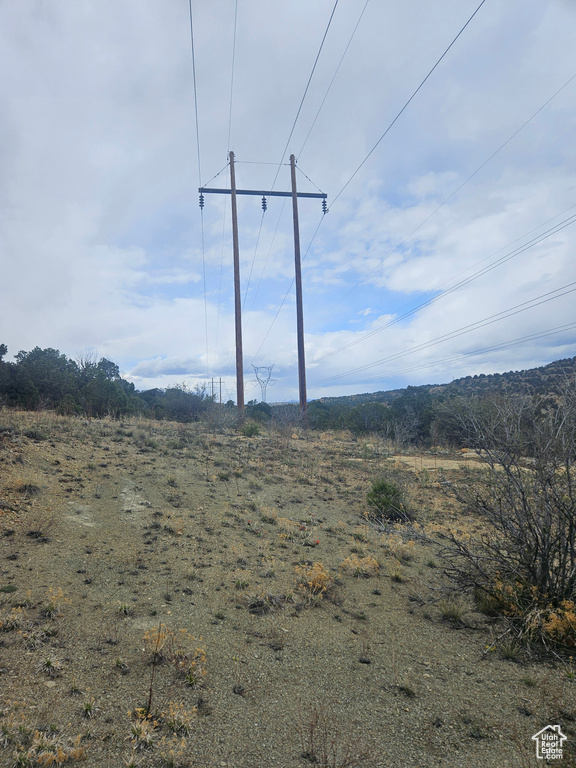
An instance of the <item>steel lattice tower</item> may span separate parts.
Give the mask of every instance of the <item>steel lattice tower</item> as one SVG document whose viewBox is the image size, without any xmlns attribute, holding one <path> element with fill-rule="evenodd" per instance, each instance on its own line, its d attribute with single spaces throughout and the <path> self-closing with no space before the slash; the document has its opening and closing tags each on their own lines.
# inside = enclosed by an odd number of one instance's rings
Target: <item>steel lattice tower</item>
<svg viewBox="0 0 576 768">
<path fill-rule="evenodd" d="M 251 365 L 254 369 L 256 377 L 261 388 L 262 402 L 266 402 L 266 391 L 268 383 L 270 382 L 272 369 L 273 369 L 274 365 L 266 367 L 262 366 L 258 367 Z"/>
</svg>

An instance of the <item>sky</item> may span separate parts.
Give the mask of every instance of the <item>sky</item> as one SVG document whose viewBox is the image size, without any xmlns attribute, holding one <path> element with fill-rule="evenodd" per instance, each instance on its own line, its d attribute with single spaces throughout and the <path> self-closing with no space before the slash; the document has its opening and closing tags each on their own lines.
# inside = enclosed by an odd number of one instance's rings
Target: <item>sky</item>
<svg viewBox="0 0 576 768">
<path fill-rule="evenodd" d="M 231 196 L 207 194 L 202 212 L 198 203 L 198 186 L 229 188 L 229 152 L 234 151 L 237 188 L 289 191 L 289 155 L 296 156 L 298 192 L 326 192 L 328 211 L 324 216 L 320 199 L 299 198 L 307 389 L 308 399 L 448 382 L 461 376 L 526 369 L 576 355 L 576 61 L 573 44 L 576 4 L 573 0 L 289 0 L 191 0 L 179 0 L 0 0 L 0 281 L 0 342 L 8 344 L 8 361 L 21 350 L 52 347 L 75 359 L 88 353 L 113 360 L 136 388 L 207 385 L 227 400 L 236 396 Z M 298 401 L 294 244 L 291 199 L 271 196 L 263 213 L 259 196 L 238 196 L 245 400 L 263 399 L 254 367 L 267 379 L 267 402 Z"/>
</svg>

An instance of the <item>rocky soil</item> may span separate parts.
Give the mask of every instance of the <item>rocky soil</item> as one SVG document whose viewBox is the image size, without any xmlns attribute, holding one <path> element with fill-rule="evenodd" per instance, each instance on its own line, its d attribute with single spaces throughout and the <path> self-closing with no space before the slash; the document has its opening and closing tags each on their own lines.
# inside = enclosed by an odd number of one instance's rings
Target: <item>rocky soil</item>
<svg viewBox="0 0 576 768">
<path fill-rule="evenodd" d="M 0 412 L 0 766 L 29 765 L 144 766 L 262 768 L 373 766 L 407 768 L 537 766 L 533 735 L 546 725 L 559 723 L 568 737 L 562 766 L 574 765 L 576 682 L 571 660 L 536 660 L 499 638 L 503 627 L 476 611 L 465 595 L 450 595 L 442 564 L 438 527 L 475 532 L 480 525 L 443 494 L 436 477 L 476 471 L 478 456 L 442 454 L 394 456 L 382 442 L 355 440 L 351 435 L 265 430 L 255 438 L 201 424 L 185 425 L 143 421 L 85 421 L 43 413 Z M 378 530 L 366 522 L 366 494 L 374 480 L 386 474 L 405 486 L 418 525 Z"/>
</svg>

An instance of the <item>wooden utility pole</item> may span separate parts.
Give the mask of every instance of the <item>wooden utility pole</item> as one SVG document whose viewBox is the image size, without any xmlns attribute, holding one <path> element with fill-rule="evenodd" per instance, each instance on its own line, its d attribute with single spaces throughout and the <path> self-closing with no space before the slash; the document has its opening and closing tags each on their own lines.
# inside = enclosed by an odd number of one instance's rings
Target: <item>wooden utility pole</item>
<svg viewBox="0 0 576 768">
<path fill-rule="evenodd" d="M 291 176 L 292 180 L 291 192 L 248 190 L 236 188 L 234 161 L 234 152 L 229 152 L 231 189 L 224 189 L 200 187 L 200 207 L 204 205 L 204 194 L 230 194 L 232 203 L 233 250 L 234 258 L 234 283 L 236 330 L 236 363 L 237 385 L 237 403 L 240 414 L 244 415 L 244 391 L 243 368 L 241 310 L 239 255 L 236 195 L 262 195 L 262 208 L 266 211 L 266 198 L 275 196 L 280 197 L 292 197 L 293 206 L 296 282 L 298 357 L 300 413 L 305 417 L 307 409 L 303 312 L 301 267 L 297 197 L 322 199 L 322 211 L 327 213 L 326 200 L 328 196 L 324 193 L 312 193 L 296 192 L 295 155 L 290 156 Z"/>
<path fill-rule="evenodd" d="M 298 209 L 297 196 L 295 155 L 291 154 L 290 159 L 294 236 L 295 269 L 296 304 L 297 316 L 297 337 L 299 392 L 300 411 L 302 417 L 306 418 L 307 408 L 306 377 L 305 362 L 304 333 L 302 287 Z"/>
<path fill-rule="evenodd" d="M 230 165 L 231 199 L 233 238 L 234 291 L 235 303 L 235 333 L 236 349 L 237 407 L 241 417 L 243 417 L 245 412 L 244 395 L 243 362 L 242 333 L 241 304 L 239 251 L 236 188 L 234 160 L 234 153 L 230 150 L 229 157 Z"/>
</svg>

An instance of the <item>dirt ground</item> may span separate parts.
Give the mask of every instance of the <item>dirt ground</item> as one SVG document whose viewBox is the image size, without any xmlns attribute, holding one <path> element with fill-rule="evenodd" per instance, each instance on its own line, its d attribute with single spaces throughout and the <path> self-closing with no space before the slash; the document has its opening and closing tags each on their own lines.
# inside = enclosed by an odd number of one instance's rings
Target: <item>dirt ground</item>
<svg viewBox="0 0 576 768">
<path fill-rule="evenodd" d="M 393 455 L 382 442 L 343 435 L 261 430 L 260 436 L 246 438 L 236 431 L 140 420 L 113 422 L 1 411 L 0 416 L 0 766 L 52 765 L 204 767 L 208 768 L 397 767 L 495 768 L 539 765 L 532 736 L 548 725 L 559 724 L 565 736 L 563 767 L 575 765 L 576 680 L 571 660 L 537 661 L 499 642 L 500 624 L 476 612 L 464 596 L 450 597 L 434 530 L 439 526 L 474 532 L 479 525 L 444 494 L 436 477 L 475 471 L 482 463 L 472 452 Z M 366 495 L 373 481 L 389 473 L 405 486 L 419 525 L 383 531 L 366 524 Z M 447 622 L 445 605 L 456 605 L 458 617 Z"/>
</svg>

